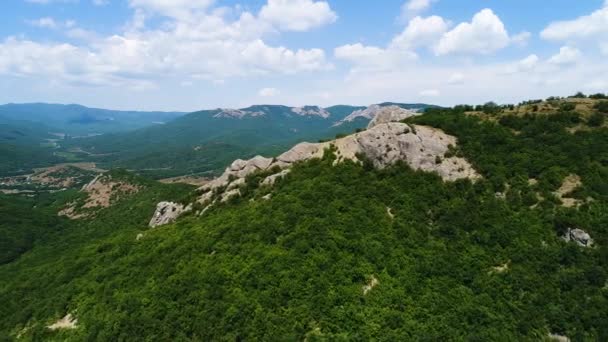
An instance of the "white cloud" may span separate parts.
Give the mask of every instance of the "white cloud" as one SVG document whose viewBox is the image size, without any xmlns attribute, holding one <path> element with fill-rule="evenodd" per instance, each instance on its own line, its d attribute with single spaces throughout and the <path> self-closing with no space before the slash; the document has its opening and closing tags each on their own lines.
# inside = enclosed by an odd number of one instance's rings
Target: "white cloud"
<svg viewBox="0 0 608 342">
<path fill-rule="evenodd" d="M 146 10 L 160 15 L 177 18 L 187 18 L 192 16 L 194 12 L 203 11 L 213 4 L 214 0 L 129 0 L 130 7 Z"/>
<path fill-rule="evenodd" d="M 420 92 L 419 95 L 423 97 L 437 97 L 441 95 L 440 91 L 436 89 L 428 89 Z"/>
<path fill-rule="evenodd" d="M 456 72 L 451 75 L 448 80 L 448 84 L 453 85 L 459 84 L 463 84 L 465 80 L 465 75 L 459 72 Z"/>
<path fill-rule="evenodd" d="M 37 27 L 44 28 L 54 29 L 58 27 L 58 25 L 54 19 L 50 17 L 45 17 L 33 20 L 28 20 L 26 21 L 29 25 Z"/>
<path fill-rule="evenodd" d="M 444 34 L 435 48 L 436 55 L 444 55 L 454 53 L 473 53 L 488 54 L 505 47 L 511 42 L 508 33 L 499 17 L 495 15 L 491 9 L 483 9 L 475 15 L 470 23 L 466 22 L 458 25 L 450 31 Z"/>
<path fill-rule="evenodd" d="M 529 43 L 528 42 L 531 37 L 531 33 L 526 31 L 524 31 L 511 37 L 511 42 L 514 44 L 521 46 L 525 46 Z"/>
<path fill-rule="evenodd" d="M 606 2 L 603 8 L 595 11 L 589 15 L 582 16 L 572 20 L 552 22 L 541 33 L 541 37 L 547 40 L 558 41 L 566 41 L 574 39 L 582 39 L 605 38 L 608 33 L 608 2 Z"/>
<path fill-rule="evenodd" d="M 581 51 L 575 48 L 568 46 L 561 47 L 559 52 L 551 57 L 548 62 L 555 65 L 564 65 L 573 64 L 577 62 L 581 59 L 582 55 Z"/>
<path fill-rule="evenodd" d="M 413 18 L 408 24 L 402 33 L 395 37 L 392 41 L 391 46 L 404 49 L 411 49 L 423 45 L 430 45 L 435 44 L 448 29 L 449 25 L 444 19 L 438 16 L 431 16 L 426 18 L 418 17 Z"/>
<path fill-rule="evenodd" d="M 44 17 L 39 19 L 31 20 L 26 20 L 26 24 L 36 27 L 50 29 L 54 30 L 59 29 L 70 29 L 75 27 L 76 23 L 74 20 L 58 21 L 53 18 L 49 17 Z"/>
<path fill-rule="evenodd" d="M 348 61 L 356 65 L 354 72 L 366 71 L 385 70 L 396 68 L 405 63 L 416 59 L 417 56 L 412 52 L 408 51 L 402 51 L 394 49 L 387 49 L 371 46 L 365 46 L 359 43 L 354 44 L 339 46 L 333 51 L 336 58 Z"/>
<path fill-rule="evenodd" d="M 422 12 L 426 10 L 430 7 L 432 3 L 438 0 L 408 0 L 402 5 L 401 9 L 402 13 L 402 17 L 406 17 L 414 15 Z"/>
<path fill-rule="evenodd" d="M 96 6 L 105 6 L 109 4 L 109 0 L 92 0 L 92 3 Z"/>
<path fill-rule="evenodd" d="M 518 71 L 529 71 L 533 69 L 537 66 L 539 62 L 539 58 L 537 55 L 533 54 L 521 60 L 517 63 L 517 67 Z"/>
<path fill-rule="evenodd" d="M 283 30 L 296 31 L 305 31 L 335 22 L 337 20 L 337 16 L 326 1 L 298 0 L 268 0 L 268 3 L 260 10 L 260 18 Z"/>
<path fill-rule="evenodd" d="M 233 77 L 272 74 L 289 74 L 331 69 L 322 49 L 290 49 L 280 46 L 269 46 L 264 40 L 264 36 L 273 30 L 260 17 L 248 12 L 230 12 L 221 8 L 212 8 L 213 0 L 129 0 L 134 12 L 133 17 L 122 32 L 108 36 L 102 36 L 75 26 L 74 22 L 61 23 L 48 19 L 38 22 L 42 25 L 65 28 L 67 37 L 83 40 L 82 44 L 76 45 L 48 42 L 38 42 L 17 38 L 9 38 L 0 43 L 0 73 L 66 82 L 85 80 L 87 84 L 126 85 L 146 89 L 156 82 L 168 78 L 177 77 L 187 81 L 191 78 L 203 79 L 211 82 Z M 152 28 L 147 26 L 146 19 L 150 15 L 159 15 L 167 18 L 162 24 Z"/>
<path fill-rule="evenodd" d="M 258 95 L 261 97 L 274 97 L 280 95 L 280 91 L 278 89 L 274 88 L 263 88 L 259 90 Z"/>
</svg>

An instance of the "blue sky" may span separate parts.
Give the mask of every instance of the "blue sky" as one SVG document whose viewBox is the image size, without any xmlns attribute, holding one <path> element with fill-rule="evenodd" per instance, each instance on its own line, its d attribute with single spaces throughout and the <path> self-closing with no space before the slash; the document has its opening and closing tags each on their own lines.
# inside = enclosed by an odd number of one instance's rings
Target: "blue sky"
<svg viewBox="0 0 608 342">
<path fill-rule="evenodd" d="M 27 102 L 79 103 L 103 108 L 158 110 L 191 110 L 220 107 L 240 107 L 261 103 L 296 105 L 368 104 L 386 101 L 425 102 L 447 105 L 462 103 L 481 103 L 491 100 L 506 103 L 555 95 L 567 95 L 579 90 L 586 92 L 608 92 L 608 0 L 573 1 L 569 0 L 542 1 L 504 0 L 385 0 L 381 1 L 313 0 L 4 0 L 0 6 L 0 103 Z"/>
</svg>

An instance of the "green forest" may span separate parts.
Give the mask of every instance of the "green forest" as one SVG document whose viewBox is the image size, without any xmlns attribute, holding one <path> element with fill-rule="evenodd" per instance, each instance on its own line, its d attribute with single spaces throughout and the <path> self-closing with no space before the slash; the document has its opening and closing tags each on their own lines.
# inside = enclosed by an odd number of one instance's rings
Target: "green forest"
<svg viewBox="0 0 608 342">
<path fill-rule="evenodd" d="M 403 162 L 379 171 L 368 161 L 333 164 L 335 157 L 329 149 L 322 158 L 296 164 L 289 175 L 271 187 L 259 185 L 260 175 L 252 175 L 242 187 L 242 196 L 216 206 L 200 216 L 191 213 L 173 224 L 149 230 L 147 224 L 158 201 L 185 201 L 195 193 L 192 186 L 160 184 L 122 171 L 113 175 L 141 185 L 142 190 L 81 221 L 55 217 L 54 212 L 79 195 L 74 192 L 16 201 L 0 197 L 0 211 L 12 220 L 1 223 L 2 245 L 11 248 L 0 255 L 0 340 L 65 341 L 258 341 L 410 341 L 522 341 L 547 339 L 550 333 L 567 336 L 574 341 L 608 341 L 608 129 L 603 121 L 607 111 L 599 104 L 592 115 L 582 115 L 573 108 L 557 107 L 554 113 L 517 114 L 488 107 L 484 115 L 472 115 L 468 107 L 428 109 L 424 115 L 408 119 L 411 124 L 437 127 L 458 138 L 458 145 L 447 153 L 467 158 L 484 178 L 445 183 L 438 175 L 412 170 Z M 568 175 L 578 175 L 581 184 L 566 195 L 579 205 L 567 207 L 556 193 Z M 570 228 L 584 230 L 595 240 L 592 248 L 586 248 L 560 238 Z M 78 318 L 76 330 L 51 330 L 46 327 L 69 313 Z M 262 198 L 272 192 L 271 200 Z"/>
</svg>

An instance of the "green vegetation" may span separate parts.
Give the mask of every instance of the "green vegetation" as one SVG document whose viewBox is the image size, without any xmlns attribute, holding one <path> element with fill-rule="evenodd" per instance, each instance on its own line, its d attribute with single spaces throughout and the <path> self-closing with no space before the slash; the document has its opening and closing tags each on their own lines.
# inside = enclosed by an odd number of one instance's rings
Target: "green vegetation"
<svg viewBox="0 0 608 342">
<path fill-rule="evenodd" d="M 66 147 L 81 148 L 90 153 L 88 159 L 99 163 L 104 168 L 121 167 L 136 170 L 141 173 L 154 178 L 163 178 L 187 174 L 201 173 L 218 174 L 236 158 L 249 158 L 259 154 L 266 155 L 276 155 L 303 141 L 314 141 L 332 138 L 337 135 L 349 133 L 367 126 L 369 120 L 362 119 L 336 126 L 333 125 L 356 110 L 364 108 L 344 105 L 330 107 L 325 109 L 331 115 L 327 118 L 316 116 L 303 116 L 294 113 L 291 107 L 275 105 L 256 105 L 242 110 L 256 115 L 246 115 L 241 118 L 225 117 L 220 109 L 200 111 L 183 116 L 164 125 L 153 126 L 127 133 L 106 135 L 84 139 L 75 139 L 67 143 Z M 423 109 L 431 106 L 423 104 L 401 104 L 385 103 L 384 105 L 398 105 L 405 108 Z M 308 107 L 307 109 L 320 110 Z"/>
<path fill-rule="evenodd" d="M 242 189 L 243 196 L 215 206 L 201 216 L 191 214 L 170 225 L 147 231 L 146 225 L 158 200 L 180 201 L 190 196 L 192 187 L 173 187 L 139 179 L 120 170 L 113 176 L 147 184 L 144 190 L 100 211 L 95 219 L 60 223 L 61 234 L 46 235 L 25 255 L 0 267 L 0 339 L 20 335 L 33 340 L 278 340 L 282 341 L 415 340 L 542 340 L 550 332 L 568 336 L 575 341 L 602 341 L 608 339 L 608 131 L 607 127 L 570 130 L 586 123 L 576 112 L 516 116 L 498 113 L 492 121 L 465 114 L 461 107 L 451 110 L 434 110 L 409 120 L 418 125 L 432 125 L 458 137 L 459 142 L 445 155 L 466 157 L 485 178 L 474 183 L 468 180 L 445 183 L 437 175 L 414 171 L 401 163 L 380 171 L 367 162 L 334 164 L 334 154 L 296 165 L 290 174 L 272 188 L 257 186 L 263 175 L 251 175 Z M 569 173 L 578 175 L 583 183 L 568 195 L 582 201 L 580 207 L 566 208 L 554 193 Z M 595 240 L 594 248 L 583 248 L 559 238 L 567 228 L 583 228 Z M 50 331 L 44 327 L 71 312 L 79 319 L 76 330 Z M 373 278 L 379 282 L 364 295 L 364 288 Z M 272 191 L 272 200 L 261 199 Z"/>
</svg>

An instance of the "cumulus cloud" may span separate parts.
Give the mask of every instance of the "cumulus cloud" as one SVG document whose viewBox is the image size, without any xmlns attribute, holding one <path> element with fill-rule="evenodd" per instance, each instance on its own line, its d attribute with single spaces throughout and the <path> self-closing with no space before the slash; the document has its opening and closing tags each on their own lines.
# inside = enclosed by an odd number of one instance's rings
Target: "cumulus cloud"
<svg viewBox="0 0 608 342">
<path fill-rule="evenodd" d="M 130 7 L 146 10 L 160 15 L 177 18 L 187 18 L 192 16 L 195 12 L 206 10 L 215 0 L 129 0 Z"/>
<path fill-rule="evenodd" d="M 280 93 L 280 91 L 278 89 L 274 88 L 263 88 L 259 90 L 258 95 L 261 97 L 274 97 L 279 95 Z"/>
<path fill-rule="evenodd" d="M 431 6 L 433 2 L 435 2 L 438 0 L 408 0 L 402 5 L 401 9 L 402 13 L 402 17 L 406 17 L 414 15 L 422 12 L 426 10 Z"/>
<path fill-rule="evenodd" d="M 37 27 L 44 28 L 54 29 L 58 27 L 58 25 L 54 19 L 50 17 L 45 17 L 33 20 L 28 20 L 26 21 L 29 25 Z"/>
<path fill-rule="evenodd" d="M 517 63 L 518 71 L 528 71 L 533 69 L 537 66 L 539 62 L 539 57 L 535 54 L 533 54 L 521 60 Z"/>
<path fill-rule="evenodd" d="M 305 31 L 335 22 L 338 18 L 335 12 L 330 7 L 326 1 L 298 0 L 268 0 L 268 3 L 261 9 L 260 16 L 261 19 L 270 23 L 280 29 L 292 31 Z"/>
<path fill-rule="evenodd" d="M 431 16 L 426 18 L 418 17 L 413 18 L 408 24 L 402 33 L 396 36 L 393 40 L 391 44 L 393 47 L 405 49 L 410 49 L 425 45 L 431 45 L 437 42 L 448 29 L 449 25 L 444 19 L 438 16 Z"/>
<path fill-rule="evenodd" d="M 462 23 L 443 35 L 435 48 L 436 55 L 444 55 L 454 53 L 473 53 L 488 54 L 503 48 L 510 44 L 510 37 L 503 23 L 497 15 L 490 9 L 484 9 L 474 15 L 471 22 Z"/>
<path fill-rule="evenodd" d="M 260 14 L 240 12 L 235 16 L 236 9 L 230 13 L 223 9 L 213 7 L 213 0 L 130 0 L 129 4 L 134 10 L 133 17 L 122 32 L 108 36 L 102 36 L 87 30 L 63 23 L 48 18 L 40 20 L 36 24 L 63 28 L 68 37 L 82 40 L 84 44 L 75 45 L 49 42 L 38 42 L 12 37 L 0 43 L 0 73 L 24 76 L 32 75 L 69 82 L 79 79 L 86 79 L 88 83 L 113 85 L 122 84 L 144 88 L 163 78 L 178 77 L 185 79 L 194 78 L 211 81 L 240 76 L 272 74 L 290 74 L 330 69 L 331 65 L 326 60 L 325 52 L 320 49 L 290 49 L 280 46 L 270 46 L 264 40 L 264 36 L 273 30 Z M 165 22 L 155 27 L 148 27 L 147 18 L 154 15 L 165 17 Z M 318 2 L 302 1 L 290 3 L 313 4 L 315 9 Z M 318 23 L 302 19 L 311 27 Z M 276 0 L 270 0 L 268 5 L 274 4 Z M 304 28 L 299 23 L 296 28 Z"/>
<path fill-rule="evenodd" d="M 595 11 L 589 15 L 582 16 L 572 20 L 560 21 L 550 23 L 541 33 L 541 37 L 547 40 L 558 41 L 565 41 L 573 39 L 592 39 L 597 37 L 604 38 L 608 35 L 608 2 L 606 2 L 603 8 Z"/>
<path fill-rule="evenodd" d="M 552 64 L 559 65 L 564 65 L 573 64 L 577 62 L 581 59 L 582 55 L 581 51 L 575 48 L 568 46 L 561 47 L 559 52 L 551 57 L 548 62 Z"/>
</svg>

